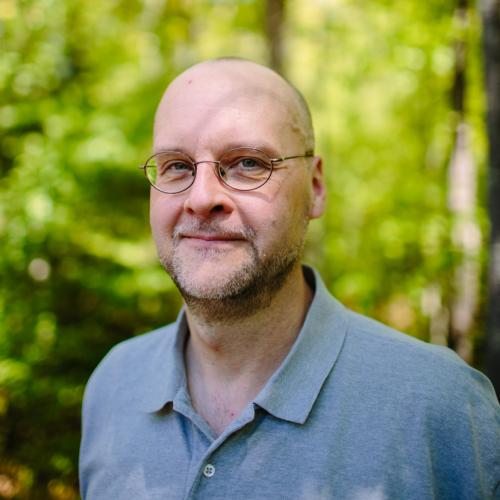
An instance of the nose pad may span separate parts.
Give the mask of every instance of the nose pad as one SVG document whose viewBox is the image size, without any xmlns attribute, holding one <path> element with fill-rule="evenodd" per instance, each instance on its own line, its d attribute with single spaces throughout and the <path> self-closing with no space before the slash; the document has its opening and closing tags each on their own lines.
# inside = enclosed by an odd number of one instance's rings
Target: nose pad
<svg viewBox="0 0 500 500">
<path fill-rule="evenodd" d="M 225 170 L 222 167 L 220 163 L 219 162 L 216 166 L 215 164 L 215 169 L 218 176 L 222 181 L 226 182 L 227 174 Z"/>
</svg>

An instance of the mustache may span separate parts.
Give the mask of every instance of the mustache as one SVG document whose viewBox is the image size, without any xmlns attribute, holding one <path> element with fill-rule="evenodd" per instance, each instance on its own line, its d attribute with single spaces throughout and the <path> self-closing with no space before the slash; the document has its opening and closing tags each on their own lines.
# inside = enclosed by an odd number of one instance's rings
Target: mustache
<svg viewBox="0 0 500 500">
<path fill-rule="evenodd" d="M 236 239 L 253 240 L 255 237 L 255 233 L 254 229 L 247 225 L 237 226 L 239 227 L 224 226 L 218 222 L 210 221 L 191 221 L 189 222 L 182 223 L 175 227 L 173 231 L 173 237 L 174 241 L 179 241 L 180 238 L 185 235 L 201 234 L 210 236 L 211 235 L 215 235 L 230 239 Z"/>
</svg>

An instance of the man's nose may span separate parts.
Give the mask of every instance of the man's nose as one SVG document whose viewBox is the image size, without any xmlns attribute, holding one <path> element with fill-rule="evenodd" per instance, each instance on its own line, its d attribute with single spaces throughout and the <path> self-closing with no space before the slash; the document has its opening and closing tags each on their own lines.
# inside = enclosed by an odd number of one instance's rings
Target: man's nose
<svg viewBox="0 0 500 500">
<path fill-rule="evenodd" d="M 216 171 L 218 167 L 216 161 L 202 161 L 197 163 L 196 177 L 194 182 L 187 192 L 187 196 L 184 205 L 184 209 L 189 213 L 203 217 L 207 217 L 215 213 L 230 213 L 234 208 L 234 204 L 230 195 L 228 187 L 224 186 L 218 177 Z"/>
</svg>

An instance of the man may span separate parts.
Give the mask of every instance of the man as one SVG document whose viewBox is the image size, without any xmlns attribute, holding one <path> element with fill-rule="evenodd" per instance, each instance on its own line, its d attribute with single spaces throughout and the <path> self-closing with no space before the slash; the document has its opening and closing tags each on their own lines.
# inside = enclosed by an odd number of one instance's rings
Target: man
<svg viewBox="0 0 500 500">
<path fill-rule="evenodd" d="M 314 141 L 309 112 L 300 94 L 272 70 L 244 60 L 224 59 L 200 63 L 183 73 L 167 88 L 156 114 L 153 157 L 144 166 L 151 185 L 150 221 L 160 260 L 186 301 L 176 323 L 123 343 L 113 349 L 95 371 L 87 387 L 83 409 L 83 434 L 81 450 L 81 486 L 83 499 L 451 499 L 481 499 L 499 495 L 500 467 L 499 407 L 489 381 L 447 349 L 427 345 L 347 310 L 329 294 L 315 270 L 300 265 L 307 223 L 323 213 L 325 193 L 321 158 L 313 155 Z"/>
</svg>

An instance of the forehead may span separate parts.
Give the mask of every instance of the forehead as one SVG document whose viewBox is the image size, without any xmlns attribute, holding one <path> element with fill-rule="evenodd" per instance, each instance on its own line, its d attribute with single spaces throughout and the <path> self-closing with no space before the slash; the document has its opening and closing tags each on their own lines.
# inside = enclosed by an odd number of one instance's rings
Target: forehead
<svg viewBox="0 0 500 500">
<path fill-rule="evenodd" d="M 208 148 L 212 143 L 224 146 L 252 145 L 259 148 L 269 143 L 270 147 L 281 148 L 294 141 L 297 130 L 296 119 L 289 89 L 275 76 L 256 71 L 245 72 L 248 68 L 244 66 L 236 73 L 233 68 L 221 72 L 212 67 L 196 72 L 189 72 L 183 75 L 172 84 L 164 95 L 157 112 L 155 124 L 155 149 L 166 149 L 174 147 L 188 147 L 192 150 Z"/>
</svg>

